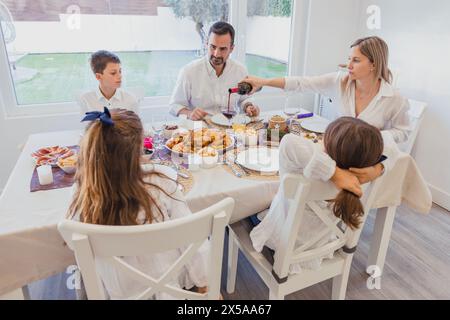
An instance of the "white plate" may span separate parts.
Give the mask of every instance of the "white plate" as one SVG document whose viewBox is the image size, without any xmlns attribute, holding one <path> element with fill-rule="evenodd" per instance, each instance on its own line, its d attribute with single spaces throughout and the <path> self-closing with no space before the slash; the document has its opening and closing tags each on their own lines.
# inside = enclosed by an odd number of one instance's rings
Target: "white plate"
<svg viewBox="0 0 450 320">
<path fill-rule="evenodd" d="M 260 172 L 266 174 L 276 174 L 279 169 L 279 152 L 278 148 L 257 147 L 253 147 L 241 152 L 237 155 L 236 161 L 241 165 L 251 170 Z"/>
<path fill-rule="evenodd" d="M 300 122 L 301 127 L 309 131 L 317 133 L 325 133 L 327 127 L 330 123 L 331 122 L 325 119 L 313 118 L 311 119 L 306 119 Z"/>
<path fill-rule="evenodd" d="M 172 168 L 168 166 L 158 164 L 148 163 L 146 164 L 141 164 L 141 167 L 144 172 L 154 172 L 162 174 L 168 177 L 168 178 L 176 181 L 178 176 L 177 172 Z"/>
<path fill-rule="evenodd" d="M 222 113 L 218 113 L 211 117 L 211 121 L 215 124 L 222 126 L 230 127 L 233 120 L 229 121 Z M 251 122 L 253 120 L 249 117 L 244 115 L 237 115 L 233 118 L 235 119 L 237 117 L 242 117 L 243 119 L 242 123 L 245 124 L 247 124 Z"/>
</svg>

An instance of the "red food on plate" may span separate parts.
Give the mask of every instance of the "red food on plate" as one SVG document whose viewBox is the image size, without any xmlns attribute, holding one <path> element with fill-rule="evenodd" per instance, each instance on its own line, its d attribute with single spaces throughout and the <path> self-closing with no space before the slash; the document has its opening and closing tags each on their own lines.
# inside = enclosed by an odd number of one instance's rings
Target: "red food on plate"
<svg viewBox="0 0 450 320">
<path fill-rule="evenodd" d="M 63 159 L 71 156 L 75 153 L 67 147 L 54 146 L 50 147 L 41 148 L 31 154 L 31 156 L 35 159 L 38 166 L 46 164 L 56 165 L 58 159 L 61 158 Z"/>
</svg>

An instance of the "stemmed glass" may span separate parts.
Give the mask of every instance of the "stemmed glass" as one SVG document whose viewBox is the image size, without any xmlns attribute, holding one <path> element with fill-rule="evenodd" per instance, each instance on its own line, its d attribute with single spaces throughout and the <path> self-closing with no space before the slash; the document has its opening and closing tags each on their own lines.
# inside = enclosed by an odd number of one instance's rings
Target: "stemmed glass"
<svg viewBox="0 0 450 320">
<path fill-rule="evenodd" d="M 162 137 L 162 132 L 167 121 L 167 117 L 168 116 L 159 114 L 157 115 L 153 115 L 152 118 L 151 127 L 154 133 L 153 140 L 155 146 L 155 150 L 158 151 L 162 149 L 162 143 L 165 141 Z"/>
<path fill-rule="evenodd" d="M 234 110 L 234 108 L 230 106 L 230 108 L 226 107 L 224 107 L 221 109 L 221 113 L 228 119 L 228 126 L 231 127 L 231 122 L 232 118 L 238 113 Z"/>
<path fill-rule="evenodd" d="M 288 93 L 285 99 L 284 109 L 283 111 L 286 115 L 288 118 L 288 125 L 290 125 L 295 115 L 300 112 L 300 107 L 296 103 L 294 98 L 291 93 Z"/>
</svg>

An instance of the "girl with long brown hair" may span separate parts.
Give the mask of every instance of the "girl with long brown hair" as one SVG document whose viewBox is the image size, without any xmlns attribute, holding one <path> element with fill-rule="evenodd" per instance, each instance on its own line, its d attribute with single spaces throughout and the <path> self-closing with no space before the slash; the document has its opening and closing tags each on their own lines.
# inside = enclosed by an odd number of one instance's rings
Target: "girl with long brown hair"
<svg viewBox="0 0 450 320">
<path fill-rule="evenodd" d="M 106 109 L 102 112 L 90 112 L 84 119 L 92 121 L 87 127 L 81 142 L 77 172 L 75 177 L 76 185 L 74 196 L 68 212 L 69 217 L 85 223 L 108 225 L 133 225 L 162 222 L 192 214 L 176 182 L 161 174 L 154 172 L 145 173 L 139 164 L 142 153 L 143 128 L 139 117 L 132 111 L 121 109 Z M 97 260 L 97 266 L 108 293 L 112 299 L 120 299 L 143 290 L 140 284 L 134 280 L 126 277 L 103 261 Z M 162 275 L 179 257 L 183 253 L 180 249 L 155 256 L 131 257 L 123 257 L 131 264 L 142 271 L 154 277 Z M 177 285 L 187 288 L 195 286 L 206 290 L 206 258 L 207 242 L 203 250 L 194 257 L 180 276 Z"/>
<path fill-rule="evenodd" d="M 343 117 L 329 124 L 324 137 L 324 147 L 325 151 L 336 165 L 345 169 L 352 167 L 361 168 L 375 165 L 381 160 L 384 146 L 380 131 L 374 127 L 361 120 L 349 117 Z M 280 145 L 280 176 L 281 180 L 287 173 L 302 173 L 308 178 L 314 179 L 329 180 L 333 173 L 325 170 L 318 170 L 316 165 L 311 165 L 314 161 L 327 162 L 327 158 L 322 157 L 320 147 L 309 140 L 299 136 L 289 134 L 284 137 Z M 276 251 L 281 236 L 281 232 L 289 209 L 289 203 L 285 200 L 282 188 L 280 188 L 274 199 L 266 216 L 250 233 L 253 245 L 257 251 L 261 251 L 264 245 Z M 318 204 L 322 209 L 326 209 L 330 216 L 338 217 L 350 228 L 355 229 L 360 227 L 360 220 L 364 211 L 358 196 L 346 190 L 341 190 L 337 197 L 328 202 L 319 202 Z M 311 211 L 307 208 L 299 232 L 297 243 L 301 245 L 327 228 L 325 224 Z M 323 258 L 316 259 L 291 266 L 290 272 L 295 273 L 300 272 L 302 267 L 311 268 L 318 268 Z M 316 243 L 325 243 L 335 239 L 335 235 L 331 231 Z M 326 168 L 328 164 L 324 163 L 322 168 Z"/>
</svg>

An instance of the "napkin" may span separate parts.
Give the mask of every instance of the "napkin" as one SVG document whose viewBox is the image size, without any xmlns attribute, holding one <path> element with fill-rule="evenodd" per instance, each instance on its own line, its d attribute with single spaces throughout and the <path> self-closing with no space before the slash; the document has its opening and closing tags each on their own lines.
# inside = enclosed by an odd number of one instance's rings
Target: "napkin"
<svg viewBox="0 0 450 320">
<path fill-rule="evenodd" d="M 151 164 L 143 164 L 141 165 L 142 169 L 146 172 L 153 172 L 160 173 L 166 176 L 170 179 L 176 181 L 178 176 L 177 172 L 172 168 L 171 167 L 158 164 L 154 164 L 150 163 Z"/>
<path fill-rule="evenodd" d="M 184 117 L 182 117 L 180 116 L 179 126 L 186 129 L 191 130 L 201 129 L 202 128 L 206 126 L 202 120 L 196 121 L 191 120 L 186 118 L 185 114 Z"/>
</svg>

